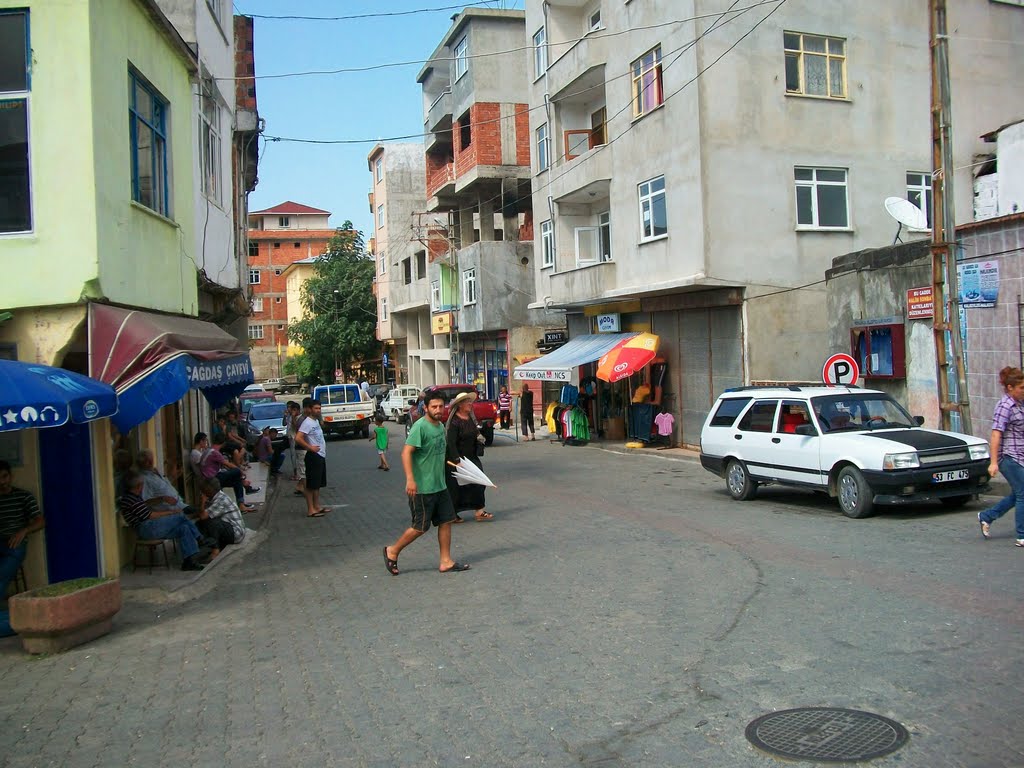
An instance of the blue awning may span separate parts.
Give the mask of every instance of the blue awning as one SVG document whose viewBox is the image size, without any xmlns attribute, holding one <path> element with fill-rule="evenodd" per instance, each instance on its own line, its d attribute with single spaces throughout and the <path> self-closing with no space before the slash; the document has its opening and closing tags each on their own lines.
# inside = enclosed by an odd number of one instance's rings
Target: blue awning
<svg viewBox="0 0 1024 768">
<path fill-rule="evenodd" d="M 570 381 L 574 369 L 581 365 L 598 360 L 619 342 L 634 337 L 637 333 L 608 333 L 604 334 L 588 334 L 575 337 L 562 346 L 548 354 L 518 366 L 514 371 L 513 378 L 517 380 L 532 380 L 566 382 Z"/>
</svg>

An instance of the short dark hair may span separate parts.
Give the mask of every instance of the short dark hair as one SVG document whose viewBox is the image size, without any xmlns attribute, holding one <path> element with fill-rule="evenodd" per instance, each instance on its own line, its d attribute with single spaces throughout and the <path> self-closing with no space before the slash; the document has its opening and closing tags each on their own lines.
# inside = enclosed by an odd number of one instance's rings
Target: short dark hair
<svg viewBox="0 0 1024 768">
<path fill-rule="evenodd" d="M 123 473 L 121 480 L 121 487 L 126 490 L 129 491 L 141 484 L 143 481 L 142 475 L 137 471 L 133 469 L 128 469 Z"/>
<path fill-rule="evenodd" d="M 195 434 L 193 441 L 193 446 L 196 446 L 208 437 L 206 433 L 200 431 Z"/>
<path fill-rule="evenodd" d="M 302 400 L 302 408 L 304 409 L 310 407 L 314 399 L 310 397 L 307 397 Z"/>
<path fill-rule="evenodd" d="M 378 415 L 377 414 L 374 418 L 375 423 L 378 425 L 382 425 L 384 420 L 382 416 Z"/>
<path fill-rule="evenodd" d="M 443 403 L 447 403 L 445 397 L 439 392 L 434 392 L 432 393 L 426 393 L 424 396 L 424 405 L 429 405 L 431 402 L 439 400 Z"/>
<path fill-rule="evenodd" d="M 0 472 L 5 471 L 9 473 L 11 472 L 11 466 L 8 461 L 4 460 L 0 460 Z"/>
<path fill-rule="evenodd" d="M 286 403 L 286 408 L 290 409 L 293 408 L 300 408 L 300 404 L 297 401 L 291 400 Z"/>
<path fill-rule="evenodd" d="M 321 401 L 318 399 L 314 398 L 310 398 L 309 401 L 309 407 L 313 407 L 319 405 L 321 405 Z"/>
</svg>

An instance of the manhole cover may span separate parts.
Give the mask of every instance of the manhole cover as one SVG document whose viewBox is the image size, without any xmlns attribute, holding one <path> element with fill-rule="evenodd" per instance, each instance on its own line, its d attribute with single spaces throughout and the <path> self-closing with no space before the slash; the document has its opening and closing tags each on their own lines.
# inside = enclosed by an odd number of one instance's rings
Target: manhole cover
<svg viewBox="0 0 1024 768">
<path fill-rule="evenodd" d="M 868 712 L 838 708 L 815 707 L 791 709 L 763 715 L 750 723 L 745 730 L 746 738 L 757 747 L 777 756 L 823 762 L 840 762 L 868 760 L 888 754 L 900 748 L 907 742 L 909 735 L 904 727 L 891 719 Z"/>
</svg>

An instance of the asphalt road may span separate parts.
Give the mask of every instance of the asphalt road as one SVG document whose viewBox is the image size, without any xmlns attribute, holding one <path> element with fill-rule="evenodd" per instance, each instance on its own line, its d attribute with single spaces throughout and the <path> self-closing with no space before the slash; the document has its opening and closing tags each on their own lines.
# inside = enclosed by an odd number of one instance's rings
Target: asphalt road
<svg viewBox="0 0 1024 768">
<path fill-rule="evenodd" d="M 348 439 L 329 443 L 329 516 L 305 520 L 301 501 L 283 486 L 271 502 L 264 543 L 229 569 L 217 569 L 197 584 L 205 594 L 176 606 L 129 602 L 109 636 L 59 656 L 28 660 L 14 640 L 0 641 L 0 671 L 7 693 L 0 707 L 0 752 L 8 766 L 208 765 L 213 766 L 775 766 L 781 761 L 753 748 L 743 736 L 748 721 L 773 710 L 805 706 L 849 707 L 882 714 L 905 725 L 912 737 L 900 751 L 870 763 L 879 766 L 1023 766 L 1024 738 L 1019 725 L 1022 683 L 1024 550 L 1015 549 L 1009 518 L 994 525 L 995 539 L 981 541 L 974 516 L 980 505 L 953 512 L 937 507 L 906 509 L 860 521 L 843 518 L 832 501 L 809 493 L 766 489 L 755 502 L 733 503 L 719 480 L 692 462 L 535 442 L 514 444 L 501 434 L 482 460 L 499 488 L 487 491 L 491 523 L 468 522 L 453 529 L 455 557 L 474 566 L 464 574 L 439 574 L 434 533 L 415 542 L 400 558 L 401 576 L 387 574 L 380 551 L 409 523 L 397 446 L 391 449 L 392 472 L 378 472 L 372 442 Z"/>
</svg>

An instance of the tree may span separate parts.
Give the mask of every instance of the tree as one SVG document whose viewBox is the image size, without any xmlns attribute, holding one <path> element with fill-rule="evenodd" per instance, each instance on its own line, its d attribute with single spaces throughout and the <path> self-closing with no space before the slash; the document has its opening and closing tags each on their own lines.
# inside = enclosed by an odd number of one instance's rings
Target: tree
<svg viewBox="0 0 1024 768">
<path fill-rule="evenodd" d="M 305 312 L 304 319 L 290 325 L 289 337 L 303 347 L 313 377 L 321 382 L 334 381 L 334 370 L 339 367 L 347 374 L 364 359 L 379 355 L 380 345 L 376 338 L 376 302 L 373 292 L 374 260 L 366 254 L 361 233 L 353 229 L 350 220 L 346 222 L 328 244 L 326 253 L 316 262 L 314 275 L 301 288 L 301 299 Z"/>
</svg>

